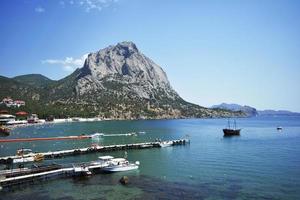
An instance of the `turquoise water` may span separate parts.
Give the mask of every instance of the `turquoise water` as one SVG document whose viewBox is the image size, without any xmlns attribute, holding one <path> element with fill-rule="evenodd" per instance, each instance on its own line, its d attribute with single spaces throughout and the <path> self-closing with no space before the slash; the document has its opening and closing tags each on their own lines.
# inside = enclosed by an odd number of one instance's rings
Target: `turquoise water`
<svg viewBox="0 0 300 200">
<path fill-rule="evenodd" d="M 242 128 L 241 137 L 223 138 L 222 128 L 228 123 L 225 119 L 203 119 L 169 120 L 114 121 L 69 123 L 61 124 L 51 124 L 39 126 L 32 126 L 15 129 L 8 138 L 41 137 L 88 134 L 99 132 L 107 134 L 122 134 L 130 132 L 146 132 L 137 136 L 126 136 L 104 137 L 99 140 L 61 141 L 1 144 L 0 149 L 0 156 L 15 154 L 16 150 L 22 147 L 40 151 L 58 150 L 90 146 L 94 142 L 102 145 L 140 142 L 145 141 L 152 141 L 159 137 L 164 140 L 182 138 L 189 134 L 191 141 L 190 145 L 169 147 L 160 149 L 128 150 L 128 160 L 133 161 L 139 160 L 141 164 L 138 171 L 110 174 L 98 174 L 86 179 L 56 179 L 20 188 L 14 188 L 10 191 L 1 191 L 0 199 L 300 199 L 300 117 L 273 117 L 265 118 L 259 117 L 254 118 L 237 119 L 238 125 Z M 100 153 L 47 161 L 43 163 L 72 163 L 95 160 L 99 155 L 108 155 Z M 118 181 L 123 175 L 128 175 L 130 183 L 128 186 L 121 186 Z M 113 152 L 107 154 L 123 157 L 124 152 Z M 284 131 L 278 132 L 276 126 L 282 126 Z"/>
</svg>

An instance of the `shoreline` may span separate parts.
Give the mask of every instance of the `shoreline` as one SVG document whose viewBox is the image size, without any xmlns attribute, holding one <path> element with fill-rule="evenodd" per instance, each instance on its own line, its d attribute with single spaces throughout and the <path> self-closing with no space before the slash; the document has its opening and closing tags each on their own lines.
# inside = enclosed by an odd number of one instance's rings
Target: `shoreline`
<svg viewBox="0 0 300 200">
<path fill-rule="evenodd" d="M 104 119 L 96 117 L 94 118 L 83 118 L 79 117 L 71 118 L 67 118 L 55 119 L 52 121 L 46 121 L 43 119 L 39 119 L 42 121 L 35 123 L 24 123 L 20 124 L 4 125 L 10 129 L 18 128 L 22 127 L 37 126 L 53 124 L 71 123 L 78 122 L 93 122 L 112 121 L 133 121 L 148 120 L 152 121 L 153 120 L 175 120 L 194 119 L 217 119 L 236 118 L 251 118 L 251 116 L 237 116 L 235 117 L 203 117 L 199 118 L 195 117 L 184 117 L 176 118 L 178 117 L 172 118 L 152 118 L 134 119 L 114 118 L 104 118 Z"/>
</svg>

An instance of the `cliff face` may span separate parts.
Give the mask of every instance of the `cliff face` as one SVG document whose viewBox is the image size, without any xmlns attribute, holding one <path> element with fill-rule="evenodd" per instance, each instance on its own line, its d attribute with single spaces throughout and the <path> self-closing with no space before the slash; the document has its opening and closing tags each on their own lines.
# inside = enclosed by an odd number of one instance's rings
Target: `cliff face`
<svg viewBox="0 0 300 200">
<path fill-rule="evenodd" d="M 122 85 L 122 87 L 118 88 L 120 94 L 125 95 L 128 93 L 134 93 L 134 95 L 140 98 L 150 99 L 155 98 L 155 93 L 159 90 L 164 92 L 164 95 L 174 99 L 178 97 L 178 94 L 172 89 L 165 73 L 161 67 L 156 64 L 150 59 L 144 55 L 139 51 L 134 43 L 130 42 L 118 43 L 116 46 L 110 46 L 97 52 L 89 54 L 81 71 L 82 71 L 81 75 L 76 86 L 77 95 L 83 95 L 91 92 L 104 91 L 110 89 L 108 85 L 115 84 Z"/>
<path fill-rule="evenodd" d="M 13 94 L 7 94 L 3 93 L 2 97 L 6 96 L 21 97 L 23 94 L 23 99 L 29 101 L 30 110 L 39 110 L 56 115 L 65 116 L 96 116 L 112 118 L 130 119 L 145 118 L 177 118 L 200 117 L 220 117 L 243 116 L 243 112 L 235 112 L 223 110 L 205 108 L 185 101 L 181 98 L 171 86 L 165 73 L 162 68 L 140 52 L 134 43 L 130 42 L 121 42 L 114 46 L 110 46 L 94 53 L 89 54 L 82 68 L 78 69 L 68 76 L 58 81 L 46 80 L 41 84 L 35 84 L 34 81 L 42 79 L 36 75 L 29 75 L 15 80 L 14 85 Z M 26 87 L 27 94 L 18 86 Z M 33 94 L 40 98 L 33 98 Z"/>
</svg>

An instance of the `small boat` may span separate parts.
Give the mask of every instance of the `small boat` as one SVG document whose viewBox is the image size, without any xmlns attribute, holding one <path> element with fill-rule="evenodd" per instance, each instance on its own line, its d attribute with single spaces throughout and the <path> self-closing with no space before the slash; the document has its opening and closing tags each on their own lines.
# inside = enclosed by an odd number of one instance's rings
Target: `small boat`
<svg viewBox="0 0 300 200">
<path fill-rule="evenodd" d="M 16 125 L 27 124 L 27 120 L 14 120 L 16 121 L 11 121 L 7 122 L 7 125 Z"/>
<path fill-rule="evenodd" d="M 37 114 L 32 114 L 27 118 L 27 122 L 32 124 L 33 123 L 38 123 L 38 121 L 39 119 Z"/>
<path fill-rule="evenodd" d="M 94 166 L 100 165 L 101 166 L 107 166 L 109 165 L 109 161 L 115 158 L 111 156 L 102 156 L 98 157 L 98 160 L 96 161 L 91 162 L 91 165 Z"/>
<path fill-rule="evenodd" d="M 137 160 L 136 163 L 129 163 L 126 159 L 122 158 L 114 158 L 116 159 L 112 159 L 109 165 L 109 166 L 103 168 L 102 170 L 108 172 L 117 172 L 133 170 L 138 169 L 139 165 L 139 163 Z"/>
<path fill-rule="evenodd" d="M 26 149 L 22 148 L 22 149 L 17 150 L 17 154 L 16 155 L 20 157 L 18 158 L 13 159 L 13 163 L 20 163 L 33 162 L 36 160 L 34 159 L 39 159 L 39 162 L 41 158 L 38 158 L 39 156 L 35 158 L 35 156 L 39 155 L 40 154 L 34 155 L 36 154 L 32 153 L 32 150 L 30 149 Z"/>
<path fill-rule="evenodd" d="M 31 149 L 27 149 L 23 148 L 22 149 L 18 149 L 17 152 L 17 156 L 23 156 L 21 157 L 28 156 L 26 157 L 33 156 L 35 155 L 33 154 Z"/>
<path fill-rule="evenodd" d="M 171 141 L 164 141 L 159 143 L 160 147 L 168 147 L 173 145 L 173 142 Z"/>
<path fill-rule="evenodd" d="M 6 114 L 0 114 L 0 124 L 6 124 L 6 123 L 11 121 L 15 121 L 15 117 L 16 118 L 14 115 Z"/>
<path fill-rule="evenodd" d="M 105 162 L 102 162 L 104 167 L 103 166 L 102 171 L 107 172 L 115 172 L 128 171 L 138 169 L 140 163 L 137 160 L 135 163 L 131 163 L 127 160 L 124 158 L 114 158 L 111 156 L 107 156 L 105 157 L 100 158 Z"/>
<path fill-rule="evenodd" d="M 8 136 L 10 132 L 10 129 L 7 128 L 3 126 L 0 126 L 0 134 L 4 136 Z"/>
<path fill-rule="evenodd" d="M 278 131 L 282 131 L 283 128 L 280 126 L 278 126 L 277 129 Z"/>
<path fill-rule="evenodd" d="M 228 128 L 223 129 L 224 137 L 229 136 L 239 136 L 240 134 L 241 129 L 237 129 L 236 126 L 236 122 L 234 119 L 234 127 L 232 128 L 231 129 L 230 122 L 228 119 Z"/>
<path fill-rule="evenodd" d="M 21 163 L 34 162 L 34 156 L 28 156 L 30 157 L 25 157 L 17 158 L 13 159 L 13 163 Z"/>
</svg>

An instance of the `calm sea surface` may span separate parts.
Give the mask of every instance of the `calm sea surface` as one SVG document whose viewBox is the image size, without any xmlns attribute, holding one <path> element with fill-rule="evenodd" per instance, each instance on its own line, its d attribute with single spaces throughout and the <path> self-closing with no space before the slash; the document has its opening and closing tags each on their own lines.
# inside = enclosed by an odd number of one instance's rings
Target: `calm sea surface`
<svg viewBox="0 0 300 200">
<path fill-rule="evenodd" d="M 96 174 L 89 178 L 81 179 L 68 178 L 64 179 L 56 179 L 0 192 L 0 199 L 84 199 L 290 199 L 295 200 L 300 199 L 300 117 L 270 117 L 266 118 L 259 117 L 253 118 L 237 119 L 238 126 L 242 128 L 241 137 L 223 138 L 222 128 L 227 124 L 226 119 L 204 119 L 170 120 L 113 121 L 52 124 L 24 127 L 14 129 L 8 138 L 47 137 L 87 134 L 98 132 L 106 134 L 123 134 L 131 132 L 146 132 L 137 136 L 107 136 L 97 140 L 65 141 L 46 141 L 23 143 L 0 144 L 0 156 L 13 155 L 21 147 L 30 148 L 34 151 L 40 151 L 59 150 L 89 146 L 93 143 L 98 143 L 102 145 L 114 144 L 133 143 L 145 141 L 154 141 L 156 137 L 165 140 L 182 138 L 189 134 L 191 141 L 190 145 L 169 147 L 160 149 L 128 150 L 128 161 L 140 161 L 140 168 L 136 171 L 108 174 Z M 99 155 L 111 155 L 117 157 L 124 157 L 124 151 L 103 154 L 99 153 L 70 157 L 48 161 L 43 163 L 57 163 L 61 164 L 82 162 L 96 160 Z M 130 184 L 126 186 L 120 185 L 118 181 L 124 175 L 128 175 Z M 279 133 L 276 129 L 277 126 L 282 126 L 283 130 Z"/>
</svg>

